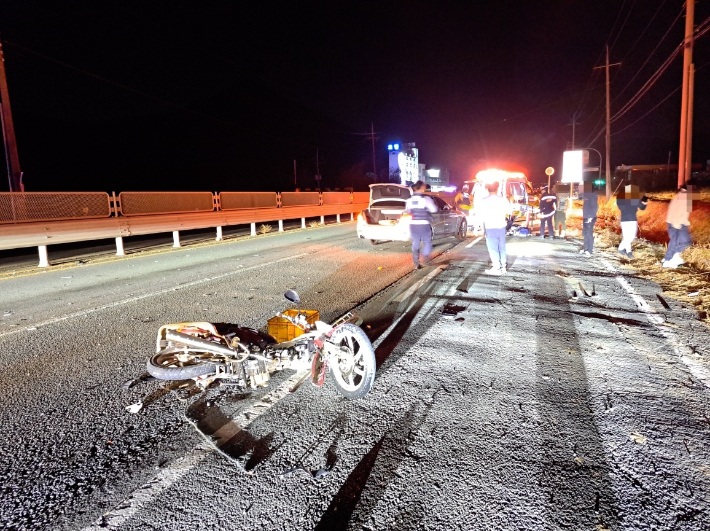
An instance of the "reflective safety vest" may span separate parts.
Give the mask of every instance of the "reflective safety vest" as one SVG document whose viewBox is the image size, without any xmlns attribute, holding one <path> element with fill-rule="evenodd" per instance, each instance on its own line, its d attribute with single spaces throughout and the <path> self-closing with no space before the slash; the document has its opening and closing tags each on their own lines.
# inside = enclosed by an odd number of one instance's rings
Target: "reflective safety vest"
<svg viewBox="0 0 710 531">
<path fill-rule="evenodd" d="M 407 211 L 412 215 L 412 224 L 432 224 L 432 218 L 431 211 L 432 205 L 435 211 L 435 205 L 433 205 L 433 200 L 427 196 L 421 194 L 415 193 L 407 200 Z"/>
<path fill-rule="evenodd" d="M 460 210 L 470 210 L 471 208 L 470 201 L 470 197 L 469 193 L 460 192 L 455 198 L 456 207 Z"/>
</svg>

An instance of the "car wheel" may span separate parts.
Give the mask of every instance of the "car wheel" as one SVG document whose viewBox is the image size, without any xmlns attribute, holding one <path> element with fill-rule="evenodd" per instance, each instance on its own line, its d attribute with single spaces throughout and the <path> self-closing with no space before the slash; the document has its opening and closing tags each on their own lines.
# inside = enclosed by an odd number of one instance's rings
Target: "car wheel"
<svg viewBox="0 0 710 531">
<path fill-rule="evenodd" d="M 458 228 L 458 230 L 455 236 L 457 240 L 463 241 L 466 237 L 468 228 L 467 227 L 467 223 L 465 219 L 462 219 Z"/>
</svg>

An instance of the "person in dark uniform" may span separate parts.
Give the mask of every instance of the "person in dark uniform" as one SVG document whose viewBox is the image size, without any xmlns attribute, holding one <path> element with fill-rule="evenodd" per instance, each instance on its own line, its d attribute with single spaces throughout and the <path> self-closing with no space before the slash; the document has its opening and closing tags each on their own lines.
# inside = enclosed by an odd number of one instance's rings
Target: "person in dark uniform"
<svg viewBox="0 0 710 531">
<path fill-rule="evenodd" d="M 579 253 L 589 257 L 593 253 L 594 235 L 594 227 L 597 219 L 598 203 L 598 194 L 592 188 L 591 183 L 583 183 L 579 185 L 579 198 L 583 200 L 583 229 L 584 247 Z"/>
<path fill-rule="evenodd" d="M 423 194 L 426 184 L 422 181 L 418 181 L 412 186 L 413 194 L 407 201 L 405 212 L 411 215 L 410 226 L 410 231 L 412 242 L 412 256 L 415 268 L 421 269 L 420 256 L 425 264 L 428 262 L 432 247 L 432 218 L 431 214 L 438 210 L 432 198 Z"/>
<path fill-rule="evenodd" d="M 547 187 L 543 187 L 543 192 L 540 201 L 540 237 L 545 238 L 545 231 L 546 227 L 550 238 L 554 238 L 553 218 L 556 210 L 556 196 L 549 191 Z"/>
</svg>

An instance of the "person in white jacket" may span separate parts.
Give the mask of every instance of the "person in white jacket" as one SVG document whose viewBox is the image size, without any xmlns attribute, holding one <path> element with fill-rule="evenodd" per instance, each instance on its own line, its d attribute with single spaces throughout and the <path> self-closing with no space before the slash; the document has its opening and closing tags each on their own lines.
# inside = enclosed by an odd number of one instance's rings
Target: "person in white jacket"
<svg viewBox="0 0 710 531">
<path fill-rule="evenodd" d="M 506 236 L 507 216 L 512 215 L 512 206 L 506 198 L 498 194 L 499 182 L 495 181 L 486 185 L 489 195 L 481 200 L 479 213 L 482 222 L 487 245 L 492 264 L 491 268 L 485 271 L 485 274 L 500 276 L 505 274 L 507 269 Z"/>
</svg>

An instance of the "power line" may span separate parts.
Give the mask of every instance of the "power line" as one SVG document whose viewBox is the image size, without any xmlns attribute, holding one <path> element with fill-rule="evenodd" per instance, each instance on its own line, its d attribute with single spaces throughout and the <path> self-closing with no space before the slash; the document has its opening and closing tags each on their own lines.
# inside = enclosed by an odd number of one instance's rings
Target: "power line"
<svg viewBox="0 0 710 531">
<path fill-rule="evenodd" d="M 633 82 L 643 69 L 654 54 L 658 48 L 668 35 L 671 30 L 675 25 L 679 19 L 683 12 L 682 8 L 679 13 L 674 20 L 666 32 L 654 48 L 642 65 L 637 71 L 636 73 L 623 89 L 616 96 L 613 101 L 616 101 L 628 88 Z"/>
<path fill-rule="evenodd" d="M 623 30 L 635 5 L 636 1 L 637 0 L 634 0 L 634 1 L 628 11 L 626 17 L 619 30 L 616 37 L 610 46 L 610 50 L 613 50 L 614 46 L 615 45 Z"/>
<path fill-rule="evenodd" d="M 649 21 L 647 25 L 636 40 L 627 53 L 622 59 L 623 63 L 640 41 L 653 22 L 663 6 L 664 6 L 667 0 L 663 0 L 663 1 L 659 6 Z"/>
<path fill-rule="evenodd" d="M 682 41 L 671 54 L 634 96 L 612 117 L 612 121 L 615 121 L 627 112 L 640 101 L 640 100 L 650 89 L 667 69 L 673 61 L 680 53 L 683 49 L 684 44 Z M 695 32 L 694 39 L 698 38 L 706 33 L 710 30 L 710 16 L 697 27 Z"/>
<path fill-rule="evenodd" d="M 682 86 L 678 86 L 670 93 L 652 108 L 636 120 L 627 126 L 611 134 L 613 136 L 622 132 L 628 129 L 644 118 L 656 109 L 682 88 Z M 696 71 L 700 70 L 709 65 L 710 65 L 710 62 L 706 62 L 705 64 L 700 67 L 696 69 Z"/>
</svg>

